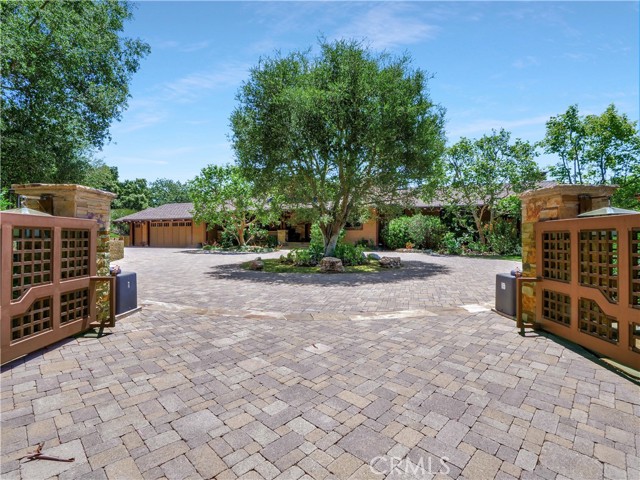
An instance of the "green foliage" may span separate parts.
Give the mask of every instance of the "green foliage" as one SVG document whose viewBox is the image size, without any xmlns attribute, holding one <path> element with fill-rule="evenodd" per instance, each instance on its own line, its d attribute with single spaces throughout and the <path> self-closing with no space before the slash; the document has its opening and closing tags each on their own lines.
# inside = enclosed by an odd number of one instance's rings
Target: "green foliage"
<svg viewBox="0 0 640 480">
<path fill-rule="evenodd" d="M 211 227 L 218 225 L 222 227 L 227 236 L 233 237 L 234 242 L 241 246 L 252 242 L 258 238 L 266 236 L 266 230 L 261 227 L 279 221 L 281 210 L 281 198 L 271 191 L 258 188 L 254 182 L 244 175 L 238 167 L 233 165 L 221 166 L 211 165 L 204 168 L 198 176 L 189 183 L 189 192 L 194 205 L 194 221 L 199 222 L 207 222 Z"/>
<path fill-rule="evenodd" d="M 264 267 L 263 272 L 268 273 L 294 273 L 315 274 L 319 274 L 321 270 L 316 266 L 298 266 L 276 259 L 263 259 Z M 348 266 L 345 267 L 345 273 L 372 273 L 379 272 L 384 269 L 380 267 L 378 262 L 370 262 L 362 265 Z M 248 269 L 250 262 L 243 264 L 243 268 Z"/>
<path fill-rule="evenodd" d="M 2 188 L 17 183 L 40 182 L 81 182 L 90 165 L 90 154 L 109 140 L 108 128 L 113 120 L 118 120 L 127 105 L 130 80 L 139 67 L 141 59 L 149 53 L 149 46 L 138 39 L 127 38 L 122 34 L 125 21 L 132 19 L 131 5 L 124 1 L 50 1 L 32 2 L 5 0 L 0 3 L 0 31 L 2 84 L 0 133 L 2 137 L 3 163 Z"/>
<path fill-rule="evenodd" d="M 506 219 L 500 218 L 494 223 L 493 230 L 486 233 L 488 246 L 491 252 L 500 255 L 521 255 L 522 251 L 521 238 L 519 234 L 516 221 L 511 219 Z"/>
<path fill-rule="evenodd" d="M 453 207 L 448 211 L 459 214 L 460 221 L 466 222 L 465 217 L 470 214 L 473 218 L 476 233 L 481 244 L 486 245 L 484 217 L 488 216 L 488 229 L 492 231 L 494 222 L 499 212 L 498 204 L 503 197 L 532 188 L 545 177 L 534 160 L 537 155 L 535 147 L 529 143 L 518 139 L 511 143 L 510 132 L 502 130 L 472 141 L 464 137 L 447 151 L 447 181 L 440 193 L 443 199 Z"/>
<path fill-rule="evenodd" d="M 436 250 L 440 248 L 443 236 L 446 232 L 446 229 L 439 218 L 434 216 L 414 215 L 409 224 L 409 231 L 410 241 L 416 248 Z"/>
<path fill-rule="evenodd" d="M 498 200 L 496 204 L 496 217 L 501 216 L 507 216 L 511 218 L 517 219 L 521 219 L 522 215 L 522 203 L 520 199 L 517 195 L 512 195 Z"/>
<path fill-rule="evenodd" d="M 346 243 L 338 243 L 334 251 L 333 256 L 340 259 L 344 266 L 361 265 L 368 263 L 368 260 L 364 254 L 365 248 L 359 245 L 354 245 Z"/>
<path fill-rule="evenodd" d="M 620 190 L 613 196 L 613 202 L 616 206 L 631 208 L 640 206 L 636 197 L 640 183 L 640 136 L 638 132 L 638 123 L 630 121 L 626 115 L 617 112 L 615 105 L 611 104 L 601 115 L 580 116 L 577 105 L 570 106 L 566 112 L 550 119 L 547 123 L 546 136 L 542 143 L 546 153 L 557 154 L 561 162 L 550 168 L 551 176 L 560 182 L 572 184 L 620 184 Z"/>
<path fill-rule="evenodd" d="M 118 194 L 120 190 L 118 168 L 106 165 L 103 160 L 93 160 L 80 183 L 86 186 Z"/>
<path fill-rule="evenodd" d="M 409 225 L 411 217 L 403 216 L 391 220 L 383 229 L 381 233 L 384 243 L 388 248 L 395 249 L 404 248 L 407 242 L 411 240 L 409 232 Z"/>
<path fill-rule="evenodd" d="M 123 208 L 121 209 L 112 209 L 111 212 L 111 221 L 116 220 L 125 216 L 135 213 L 137 210 L 133 209 Z"/>
<path fill-rule="evenodd" d="M 120 209 L 130 209 L 136 211 L 144 210 L 149 207 L 149 188 L 148 190 L 147 180 L 138 178 L 134 180 L 126 180 L 118 184 L 118 196 L 112 203 L 113 208 Z"/>
<path fill-rule="evenodd" d="M 148 187 L 149 193 L 148 192 L 149 204 L 151 207 L 155 207 L 171 203 L 187 203 L 191 201 L 189 194 L 188 184 L 163 178 L 151 182 Z"/>
<path fill-rule="evenodd" d="M 442 249 L 444 253 L 452 255 L 458 255 L 462 253 L 463 249 L 462 237 L 457 236 L 454 232 L 448 232 L 443 236 L 442 243 Z"/>
<path fill-rule="evenodd" d="M 1 190 L 0 191 L 0 211 L 9 209 L 13 207 L 12 203 L 9 199 L 9 194 L 8 189 L 3 189 Z"/>
<path fill-rule="evenodd" d="M 247 175 L 263 187 L 276 187 L 284 194 L 289 204 L 309 208 L 323 233 L 325 254 L 331 254 L 337 243 L 339 233 L 355 210 L 360 210 L 383 199 L 388 203 L 405 193 L 409 185 L 417 187 L 432 180 L 436 175 L 444 145 L 443 110 L 431 102 L 427 92 L 428 75 L 421 70 L 412 68 L 409 56 L 394 58 L 384 54 L 376 54 L 355 41 L 320 42 L 320 55 L 313 57 L 309 51 L 262 59 L 238 93 L 238 105 L 231 117 L 233 147 L 240 165 Z"/>
<path fill-rule="evenodd" d="M 385 227 L 382 232 L 382 236 L 387 247 L 394 249 L 403 248 L 410 243 L 416 248 L 423 249 L 431 249 L 436 250 L 440 249 L 446 228 L 438 217 L 421 215 L 418 214 L 410 217 L 406 216 L 397 218 L 390 221 Z"/>
<path fill-rule="evenodd" d="M 615 177 L 612 179 L 612 183 L 619 185 L 620 188 L 615 192 L 612 198 L 612 205 L 617 207 L 636 210 L 640 211 L 640 163 L 638 163 L 631 167 L 629 174 L 623 177 Z"/>
</svg>

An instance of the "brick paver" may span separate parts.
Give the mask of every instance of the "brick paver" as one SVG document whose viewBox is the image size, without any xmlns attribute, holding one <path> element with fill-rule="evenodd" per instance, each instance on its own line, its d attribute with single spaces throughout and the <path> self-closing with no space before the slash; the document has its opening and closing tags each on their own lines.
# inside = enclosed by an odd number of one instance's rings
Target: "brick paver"
<svg viewBox="0 0 640 480">
<path fill-rule="evenodd" d="M 267 279 L 265 284 L 232 266 L 244 257 L 163 252 L 179 260 L 148 265 L 151 249 L 128 249 L 123 268 L 138 271 L 141 312 L 120 321 L 108 337 L 71 339 L 2 368 L 2 478 L 231 478 L 427 478 L 419 468 L 448 473 L 441 478 L 640 478 L 640 388 L 590 359 L 545 335 L 518 336 L 512 322 L 489 311 L 468 312 L 461 305 L 491 303 L 495 270 L 505 271 L 512 263 L 409 255 L 410 269 L 387 273 L 389 282 L 323 284 L 328 277 L 306 280 L 297 288 L 293 280 Z M 45 453 L 77 459 L 72 463 L 18 460 L 42 441 Z M 375 472 L 368 466 L 375 459 Z"/>
</svg>

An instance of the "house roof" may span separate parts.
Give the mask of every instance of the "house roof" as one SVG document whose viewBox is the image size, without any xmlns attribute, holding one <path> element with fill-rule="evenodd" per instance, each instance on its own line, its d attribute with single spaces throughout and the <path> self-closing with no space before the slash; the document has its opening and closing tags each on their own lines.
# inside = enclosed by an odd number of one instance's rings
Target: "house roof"
<svg viewBox="0 0 640 480">
<path fill-rule="evenodd" d="M 193 219 L 193 203 L 171 203 L 157 207 L 151 208 L 122 217 L 113 222 L 146 221 L 163 220 Z M 415 208 L 436 208 L 444 206 L 445 202 L 436 198 L 427 203 L 422 200 L 414 197 L 412 202 Z M 558 184 L 556 181 L 542 181 L 537 184 L 537 189 L 552 187 Z M 503 196 L 508 196 L 506 189 Z"/>
<path fill-rule="evenodd" d="M 158 207 L 150 208 L 120 218 L 113 221 L 118 222 L 139 221 L 158 220 L 166 220 L 189 219 L 193 219 L 193 203 L 170 203 Z"/>
<path fill-rule="evenodd" d="M 421 198 L 414 198 L 413 203 L 414 207 L 419 208 L 436 208 L 445 206 L 447 203 L 442 200 L 438 198 L 434 198 L 428 202 L 424 202 Z M 538 182 L 534 190 L 553 187 L 559 184 L 557 181 L 549 180 L 544 180 Z M 514 193 L 510 191 L 506 187 L 500 195 L 501 198 L 506 197 Z M 479 199 L 477 202 L 480 207 L 483 202 Z"/>
</svg>

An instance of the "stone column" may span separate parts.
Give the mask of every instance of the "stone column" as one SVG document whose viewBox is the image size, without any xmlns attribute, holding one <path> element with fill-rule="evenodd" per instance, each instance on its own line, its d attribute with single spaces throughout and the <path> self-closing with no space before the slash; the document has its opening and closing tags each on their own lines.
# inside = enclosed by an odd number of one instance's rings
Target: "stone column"
<svg viewBox="0 0 640 480">
<path fill-rule="evenodd" d="M 537 277 L 537 249 L 535 231 L 535 224 L 544 221 L 575 218 L 582 213 L 607 206 L 610 198 L 617 188 L 616 186 L 566 185 L 558 185 L 551 187 L 528 191 L 520 195 L 522 203 L 522 245 L 523 277 Z M 534 323 L 536 302 L 534 285 L 526 284 L 523 288 L 523 320 L 527 323 Z"/>
<path fill-rule="evenodd" d="M 75 184 L 25 184 L 11 186 L 17 195 L 24 195 L 28 197 L 26 203 L 27 207 L 49 213 L 55 216 L 96 219 L 98 224 L 97 245 L 97 275 L 104 276 L 109 276 L 110 250 L 110 207 L 112 200 L 116 198 L 117 194 Z M 98 321 L 109 315 L 109 293 L 108 286 L 102 282 L 98 286 Z"/>
</svg>

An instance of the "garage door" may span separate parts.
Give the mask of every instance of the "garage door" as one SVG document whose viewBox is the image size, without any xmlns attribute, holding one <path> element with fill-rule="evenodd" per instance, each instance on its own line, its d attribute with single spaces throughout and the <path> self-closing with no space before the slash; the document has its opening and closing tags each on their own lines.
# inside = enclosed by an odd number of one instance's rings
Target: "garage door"
<svg viewBox="0 0 640 480">
<path fill-rule="evenodd" d="M 156 247 L 189 247 L 193 245 L 192 236 L 192 221 L 176 221 L 170 222 L 166 221 L 164 222 L 151 222 L 150 239 L 150 245 Z"/>
</svg>

